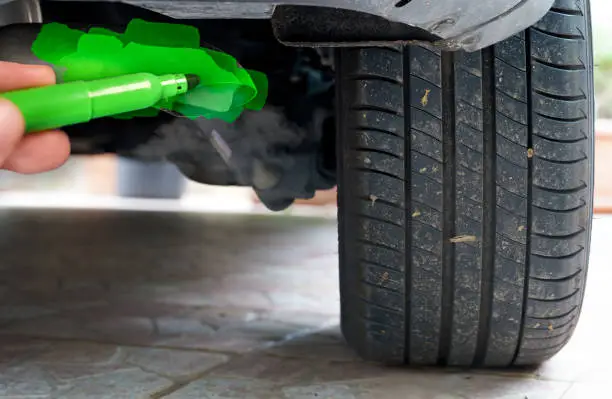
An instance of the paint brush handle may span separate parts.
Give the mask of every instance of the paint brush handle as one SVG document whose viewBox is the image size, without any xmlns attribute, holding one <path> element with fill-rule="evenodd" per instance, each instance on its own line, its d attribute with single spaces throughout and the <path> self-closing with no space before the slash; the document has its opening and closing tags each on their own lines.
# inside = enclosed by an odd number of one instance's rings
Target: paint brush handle
<svg viewBox="0 0 612 399">
<path fill-rule="evenodd" d="M 198 76 L 193 75 L 175 74 L 159 76 L 147 73 L 139 73 L 91 81 L 80 81 L 14 91 L 0 94 L 0 98 L 4 98 L 14 103 L 23 114 L 26 126 L 26 133 L 37 132 L 87 122 L 93 119 L 136 111 L 155 106 L 159 102 L 185 93 L 199 84 Z"/>
</svg>

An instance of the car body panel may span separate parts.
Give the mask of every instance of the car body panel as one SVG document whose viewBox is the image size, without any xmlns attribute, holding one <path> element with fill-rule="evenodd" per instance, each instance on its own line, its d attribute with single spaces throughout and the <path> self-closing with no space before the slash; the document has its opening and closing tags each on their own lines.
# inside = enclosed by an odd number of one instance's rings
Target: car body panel
<svg viewBox="0 0 612 399">
<path fill-rule="evenodd" d="M 229 1 L 205 0 L 123 0 L 119 2 L 138 6 L 180 19 L 233 18 L 274 18 L 274 7 L 278 5 L 326 7 L 354 11 L 374 15 L 389 21 L 404 24 L 425 31 L 439 39 L 435 44 L 446 50 L 461 50 L 473 51 L 491 45 L 519 32 L 537 22 L 552 7 L 554 0 L 380 0 L 233 0 Z M 12 0 L 0 0 L 1 4 Z M 407 36 L 406 41 L 412 39 Z"/>
<path fill-rule="evenodd" d="M 361 12 L 378 16 L 390 21 L 404 24 L 421 29 L 441 39 L 435 44 L 447 50 L 458 49 L 473 51 L 489 46 L 521 31 L 537 22 L 552 6 L 555 0 L 410 0 L 404 5 L 396 0 L 250 0 L 216 1 L 212 0 L 186 1 L 150 0 L 123 0 L 123 2 L 156 11 L 177 18 L 273 18 L 275 5 L 285 5 L 329 7 Z"/>
</svg>

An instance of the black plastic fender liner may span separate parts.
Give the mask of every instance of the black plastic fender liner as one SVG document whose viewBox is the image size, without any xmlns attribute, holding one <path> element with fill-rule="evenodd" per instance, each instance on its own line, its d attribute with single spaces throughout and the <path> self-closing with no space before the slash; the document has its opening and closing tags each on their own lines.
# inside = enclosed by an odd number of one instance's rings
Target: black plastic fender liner
<svg viewBox="0 0 612 399">
<path fill-rule="evenodd" d="M 376 1 L 370 0 L 350 1 L 350 8 L 347 0 L 338 0 L 330 2 L 326 1 L 325 7 L 317 7 L 297 5 L 278 5 L 271 19 L 278 40 L 289 45 L 346 47 L 388 44 L 409 44 L 416 41 L 427 41 L 443 50 L 453 50 L 476 51 L 501 41 L 536 23 L 552 6 L 554 0 L 489 0 L 481 2 L 470 0 L 441 0 L 433 2 L 428 0 L 388 1 Z M 375 22 L 370 17 L 378 16 L 381 21 Z M 316 1 L 300 1 L 300 3 L 316 3 Z M 352 26 L 352 29 L 342 29 L 346 26 Z M 363 12 L 360 17 L 355 11 Z"/>
</svg>

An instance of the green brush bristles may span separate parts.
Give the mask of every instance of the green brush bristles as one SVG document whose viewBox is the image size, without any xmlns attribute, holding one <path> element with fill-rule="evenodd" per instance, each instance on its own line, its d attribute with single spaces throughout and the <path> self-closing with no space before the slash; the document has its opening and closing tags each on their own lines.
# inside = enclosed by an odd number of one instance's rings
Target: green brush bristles
<svg viewBox="0 0 612 399">
<path fill-rule="evenodd" d="M 120 118 L 130 118 L 138 116 L 156 116 L 161 108 L 176 112 L 192 119 L 202 117 L 234 122 L 245 109 L 260 110 L 264 105 L 267 97 L 268 83 L 265 74 L 240 67 L 235 59 L 228 54 L 200 47 L 200 37 L 197 29 L 188 25 L 148 22 L 136 19 L 130 22 L 123 34 L 100 28 L 91 28 L 86 33 L 58 23 L 44 24 L 31 49 L 39 59 L 52 64 L 63 71 L 59 79 L 63 82 L 100 79 L 142 72 L 149 72 L 157 75 L 172 74 L 196 74 L 201 83 L 189 92 L 159 104 L 156 108 L 121 115 Z"/>
</svg>

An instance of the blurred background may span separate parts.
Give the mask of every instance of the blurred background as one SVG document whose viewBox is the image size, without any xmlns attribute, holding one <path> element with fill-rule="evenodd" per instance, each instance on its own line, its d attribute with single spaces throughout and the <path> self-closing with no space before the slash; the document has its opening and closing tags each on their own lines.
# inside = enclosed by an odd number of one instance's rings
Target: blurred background
<svg viewBox="0 0 612 399">
<path fill-rule="evenodd" d="M 595 211 L 602 213 L 612 212 L 612 180 L 606 177 L 606 171 L 612 167 L 608 160 L 612 157 L 612 27 L 609 20 L 612 15 L 612 3 L 606 0 L 591 0 L 594 41 L 595 71 L 595 87 L 597 112 L 595 150 Z"/>
<path fill-rule="evenodd" d="M 209 186 L 189 181 L 183 177 L 172 164 L 144 163 L 111 155 L 75 156 L 60 169 L 40 175 L 24 176 L 0 170 L 0 206 L 114 207 L 142 209 L 165 207 L 180 209 L 237 212 L 267 212 L 258 201 L 251 188 Z M 608 0 L 591 0 L 595 59 L 595 83 L 597 118 L 596 124 L 595 211 L 599 213 L 612 213 L 612 179 L 606 177 L 608 170 L 612 170 L 612 22 L 612 2 Z M 284 213 L 311 213 L 335 216 L 336 190 L 320 191 L 313 200 L 298 201 Z"/>
<path fill-rule="evenodd" d="M 113 208 L 123 209 L 215 211 L 226 212 L 269 212 L 259 201 L 251 187 L 228 187 L 204 185 L 184 178 L 175 166 L 169 163 L 145 162 L 119 157 L 113 154 L 90 156 L 74 156 L 62 167 L 50 172 L 34 175 L 21 175 L 6 171 L 0 171 L 0 206 L 23 207 Z M 300 200 L 283 212 L 286 214 L 329 216 L 336 217 L 336 193 L 335 189 L 319 192 L 312 200 Z"/>
</svg>

